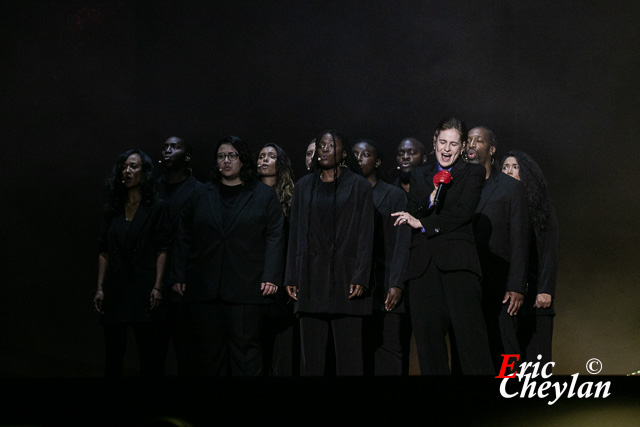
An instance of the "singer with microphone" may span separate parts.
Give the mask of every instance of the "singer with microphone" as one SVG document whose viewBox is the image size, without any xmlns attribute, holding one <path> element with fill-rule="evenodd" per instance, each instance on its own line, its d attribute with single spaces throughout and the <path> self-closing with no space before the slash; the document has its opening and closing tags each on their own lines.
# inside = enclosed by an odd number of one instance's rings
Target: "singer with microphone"
<svg viewBox="0 0 640 427">
<path fill-rule="evenodd" d="M 408 265 L 404 277 L 409 296 L 411 322 L 415 339 L 421 375 L 447 375 L 451 373 L 446 339 L 447 333 L 457 348 L 462 373 L 466 375 L 495 375 L 490 355 L 486 328 L 481 309 L 480 267 L 473 236 L 472 219 L 480 198 L 485 173 L 484 168 L 463 162 L 460 158 L 467 139 L 467 129 L 464 122 L 454 117 L 450 117 L 441 121 L 434 132 L 433 143 L 437 162 L 415 168 L 412 173 L 407 210 L 391 214 L 396 217 L 394 225 L 401 227 L 410 226 L 413 230 L 411 245 L 397 250 L 403 250 L 408 258 Z"/>
</svg>

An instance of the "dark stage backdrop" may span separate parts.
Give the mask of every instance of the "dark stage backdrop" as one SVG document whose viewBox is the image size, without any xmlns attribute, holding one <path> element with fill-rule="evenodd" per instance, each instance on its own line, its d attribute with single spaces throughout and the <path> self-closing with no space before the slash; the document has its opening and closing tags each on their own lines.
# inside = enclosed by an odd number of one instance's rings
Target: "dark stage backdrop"
<svg viewBox="0 0 640 427">
<path fill-rule="evenodd" d="M 119 152 L 138 146 L 158 160 L 160 144 L 174 134 L 194 144 L 194 172 L 206 180 L 215 142 L 230 133 L 245 138 L 256 151 L 266 142 L 280 143 L 294 160 L 298 177 L 302 176 L 306 143 L 325 127 L 339 129 L 351 139 L 366 137 L 380 141 L 390 154 L 383 167 L 386 178 L 395 179 L 392 152 L 403 137 L 413 136 L 428 142 L 435 124 L 446 115 L 456 115 L 472 126 L 484 124 L 497 131 L 499 159 L 511 147 L 528 152 L 540 163 L 550 183 L 561 231 L 554 355 L 557 374 L 585 373 L 585 362 L 594 356 L 603 362 L 603 374 L 626 375 L 640 369 L 638 242 L 637 142 L 633 141 L 640 103 L 638 77 L 640 61 L 639 3 L 635 1 L 476 1 L 230 1 L 95 1 L 2 1 L 0 8 L 0 139 L 2 143 L 2 271 L 0 373 L 3 377 L 99 377 L 103 372 L 102 332 L 92 305 L 97 273 L 97 239 L 103 183 Z M 135 357 L 129 356 L 129 374 L 135 374 Z"/>
</svg>

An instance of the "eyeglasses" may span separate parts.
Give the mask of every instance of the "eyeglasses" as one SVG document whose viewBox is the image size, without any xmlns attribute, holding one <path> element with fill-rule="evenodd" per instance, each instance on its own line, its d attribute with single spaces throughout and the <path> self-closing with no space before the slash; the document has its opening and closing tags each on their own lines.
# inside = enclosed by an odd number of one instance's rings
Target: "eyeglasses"
<svg viewBox="0 0 640 427">
<path fill-rule="evenodd" d="M 230 152 L 228 153 L 218 153 L 217 158 L 218 161 L 224 161 L 227 157 L 230 161 L 234 161 L 237 160 L 239 156 L 237 152 Z"/>
</svg>

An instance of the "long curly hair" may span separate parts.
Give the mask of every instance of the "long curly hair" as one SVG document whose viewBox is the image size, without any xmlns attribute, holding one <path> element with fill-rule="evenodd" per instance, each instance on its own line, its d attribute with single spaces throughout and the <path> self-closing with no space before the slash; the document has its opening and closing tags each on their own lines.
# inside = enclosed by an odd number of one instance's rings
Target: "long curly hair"
<svg viewBox="0 0 640 427">
<path fill-rule="evenodd" d="M 552 203 L 548 190 L 547 182 L 541 169 L 537 163 L 527 154 L 521 151 L 513 150 L 505 154 L 501 162 L 501 168 L 504 164 L 506 159 L 513 156 L 518 162 L 520 180 L 524 185 L 528 203 L 528 209 L 530 217 L 530 221 L 533 226 L 537 226 L 544 230 L 550 214 Z"/>
<path fill-rule="evenodd" d="M 242 164 L 239 174 L 240 180 L 244 183 L 251 183 L 257 179 L 257 171 L 256 171 L 254 158 L 246 141 L 236 136 L 230 135 L 218 141 L 215 150 L 216 156 L 221 145 L 226 144 L 232 145 L 238 152 L 238 159 Z M 220 183 L 221 178 L 221 174 L 217 164 L 217 157 L 211 169 L 212 182 Z"/>
<path fill-rule="evenodd" d="M 110 175 L 107 179 L 105 184 L 107 196 L 103 208 L 106 214 L 112 216 L 123 210 L 128 196 L 128 190 L 123 183 L 122 172 L 126 160 L 133 154 L 138 154 L 142 162 L 142 175 L 140 185 L 141 199 L 141 203 L 150 204 L 155 200 L 157 194 L 156 187 L 156 181 L 154 178 L 154 166 L 150 157 L 144 152 L 138 149 L 131 149 L 119 154 L 117 160 L 113 166 Z"/>
<path fill-rule="evenodd" d="M 276 165 L 276 182 L 274 189 L 280 202 L 282 205 L 285 216 L 288 217 L 290 212 L 292 196 L 294 187 L 294 174 L 290 159 L 282 147 L 274 143 L 267 143 L 262 147 L 260 151 L 267 147 L 271 147 L 275 149 L 277 154 Z"/>
</svg>

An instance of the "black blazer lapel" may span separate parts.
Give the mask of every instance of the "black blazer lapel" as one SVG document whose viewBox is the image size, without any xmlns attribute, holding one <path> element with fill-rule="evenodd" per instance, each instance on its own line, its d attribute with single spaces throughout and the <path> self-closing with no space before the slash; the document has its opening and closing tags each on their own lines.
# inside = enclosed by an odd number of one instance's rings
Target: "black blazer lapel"
<svg viewBox="0 0 640 427">
<path fill-rule="evenodd" d="M 498 187 L 497 182 L 498 177 L 494 171 L 492 171 L 489 177 L 485 182 L 482 190 L 481 197 L 480 201 L 476 210 L 476 212 L 481 212 L 488 201 L 491 197 L 491 196 L 495 191 Z"/>
<path fill-rule="evenodd" d="M 206 198 L 207 200 L 208 207 L 217 229 L 222 230 L 222 220 L 220 208 L 220 196 L 219 189 L 212 183 L 208 183 L 207 193 L 208 197 Z"/>
<path fill-rule="evenodd" d="M 377 211 L 387 197 L 389 193 L 389 186 L 385 181 L 379 180 L 373 188 L 372 194 L 374 207 Z"/>
<path fill-rule="evenodd" d="M 347 168 L 341 173 L 345 175 L 340 177 L 344 179 L 340 183 L 339 181 L 336 196 L 336 212 L 337 216 L 339 216 L 351 194 L 354 184 L 351 173 Z"/>
<path fill-rule="evenodd" d="M 225 233 L 233 227 L 239 214 L 250 199 L 253 195 L 253 191 L 249 188 L 245 188 L 240 193 L 229 214 L 230 216 L 227 222 L 228 226 L 225 230 Z"/>
</svg>

